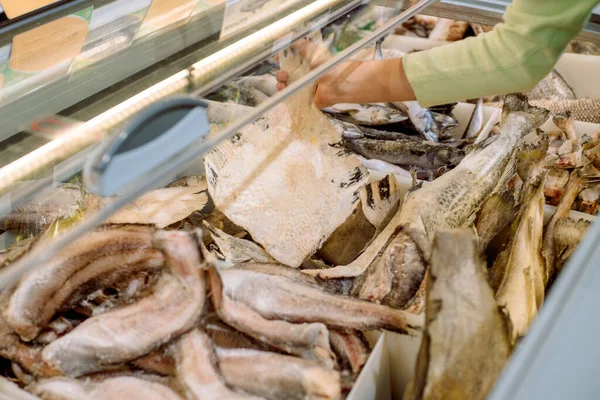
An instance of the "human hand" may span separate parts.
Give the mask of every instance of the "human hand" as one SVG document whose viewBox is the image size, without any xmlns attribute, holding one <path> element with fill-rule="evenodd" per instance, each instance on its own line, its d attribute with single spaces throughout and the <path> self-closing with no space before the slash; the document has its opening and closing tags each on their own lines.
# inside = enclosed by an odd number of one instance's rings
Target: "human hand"
<svg viewBox="0 0 600 400">
<path fill-rule="evenodd" d="M 332 68 L 318 79 L 315 94 L 314 100 L 317 107 L 322 108 L 336 104 L 346 102 L 345 98 L 349 96 L 352 97 L 352 93 L 345 93 L 350 85 L 348 83 L 349 74 L 362 63 L 355 61 L 341 63 Z M 310 41 L 304 39 L 292 44 L 292 49 L 298 52 L 308 64 L 310 69 L 314 69 L 327 61 L 333 57 L 331 53 L 324 47 Z M 281 91 L 287 86 L 288 76 L 286 71 L 281 70 L 276 73 L 277 82 L 277 89 Z M 278 56 L 275 56 L 275 61 L 278 62 Z"/>
</svg>

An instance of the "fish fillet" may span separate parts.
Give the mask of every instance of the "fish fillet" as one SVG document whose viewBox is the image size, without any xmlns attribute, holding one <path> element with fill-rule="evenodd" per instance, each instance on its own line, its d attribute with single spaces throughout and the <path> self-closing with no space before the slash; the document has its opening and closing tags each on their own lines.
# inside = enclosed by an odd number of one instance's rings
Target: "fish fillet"
<svg viewBox="0 0 600 400">
<path fill-rule="evenodd" d="M 188 399 L 217 400 L 259 400 L 261 397 L 246 395 L 233 391 L 226 385 L 220 373 L 213 344 L 210 338 L 207 334 L 196 329 L 182 336 L 176 346 L 177 360 L 177 375 L 181 384 L 185 389 Z"/>
<path fill-rule="evenodd" d="M 420 324 L 413 315 L 388 307 L 349 297 L 332 294 L 317 285 L 293 279 L 282 274 L 271 273 L 255 268 L 281 269 L 286 267 L 271 264 L 250 264 L 220 271 L 219 274 L 223 283 L 223 295 L 233 300 L 246 305 L 264 318 L 274 320 L 281 319 L 292 323 L 319 322 L 333 328 L 367 330 L 386 329 L 406 334 L 412 334 L 419 330 Z"/>
<path fill-rule="evenodd" d="M 357 260 L 347 266 L 317 272 L 318 276 L 326 278 L 365 273 L 355 281 L 354 296 L 372 301 L 378 301 L 396 308 L 406 308 L 413 302 L 423 281 L 431 251 L 431 242 L 437 230 L 465 227 L 471 224 L 485 200 L 505 185 L 508 180 L 514 176 L 515 156 L 523 137 L 547 120 L 548 111 L 528 106 L 525 96 L 519 95 L 508 95 L 500 134 L 489 139 L 466 156 L 456 168 L 409 194 L 402 207 L 387 226 Z"/>
<path fill-rule="evenodd" d="M 99 383 L 82 381 L 71 378 L 54 378 L 37 382 L 28 388 L 32 392 L 40 396 L 45 400 L 110 400 L 120 399 L 135 400 L 183 400 L 178 394 L 168 387 L 161 384 L 132 377 L 125 376 L 119 377 L 111 378 Z"/>
<path fill-rule="evenodd" d="M 69 333 L 48 345 L 43 352 L 44 359 L 71 377 L 102 370 L 111 365 L 132 360 L 150 352 L 163 344 L 189 330 L 197 323 L 204 309 L 205 295 L 205 280 L 199 268 L 202 262 L 196 241 L 187 233 L 175 231 L 158 231 L 154 237 L 155 244 L 164 250 L 168 271 L 163 274 L 152 294 L 131 305 L 114 310 L 86 320 Z"/>
<path fill-rule="evenodd" d="M 266 114 L 264 118 L 244 128 L 232 140 L 226 141 L 207 155 L 204 159 L 210 194 L 215 204 L 231 221 L 247 230 L 256 242 L 260 244 L 274 258 L 281 263 L 296 268 L 320 247 L 330 234 L 349 217 L 358 199 L 358 191 L 367 178 L 367 172 L 357 159 L 347 154 L 341 154 L 330 145 L 339 142 L 340 135 L 325 116 L 318 110 L 313 101 L 314 86 L 302 89 L 295 95 Z M 280 55 L 281 68 L 288 72 L 290 82 L 297 80 L 309 70 L 299 55 L 287 52 Z"/>
<path fill-rule="evenodd" d="M 514 343 L 526 333 L 531 322 L 536 315 L 544 300 L 547 277 L 546 267 L 541 253 L 543 232 L 545 198 L 543 194 L 544 180 L 536 183 L 537 187 L 531 184 L 525 189 L 521 201 L 522 206 L 512 224 L 509 236 L 510 240 L 505 249 L 496 259 L 491 271 L 491 278 L 492 286 L 496 291 L 496 299 L 499 305 L 505 309 L 511 321 L 511 341 Z"/>
<path fill-rule="evenodd" d="M 232 386 L 269 400 L 282 400 L 329 399 L 334 400 L 341 399 L 341 392 L 340 377 L 337 371 L 326 369 L 315 362 L 299 358 L 255 350 L 239 349 L 226 349 L 216 348 L 217 356 L 220 368 L 227 383 Z"/>
<path fill-rule="evenodd" d="M 109 226 L 87 234 L 44 264 L 22 277 L 4 313 L 5 319 L 25 341 L 32 341 L 66 303 L 75 299 L 75 303 L 97 289 L 99 285 L 110 286 L 110 282 L 114 282 L 139 271 L 147 271 L 160 268 L 164 261 L 162 254 L 152 246 L 152 236 L 154 228 L 146 226 Z"/>
<path fill-rule="evenodd" d="M 224 272 L 219 272 L 215 269 L 210 269 L 209 276 L 211 291 L 211 297 L 220 318 L 229 325 L 240 331 L 281 351 L 307 359 L 316 361 L 330 368 L 334 366 L 335 357 L 330 348 L 328 329 L 323 323 L 291 323 L 283 320 L 263 317 L 244 302 L 233 298 L 230 293 L 224 290 L 223 282 L 221 278 Z"/>
<path fill-rule="evenodd" d="M 434 240 L 429 281 L 427 285 L 426 308 L 426 328 L 417 360 L 415 375 L 403 399 L 484 400 L 501 372 L 510 355 L 511 349 L 505 318 L 495 301 L 493 292 L 488 283 L 486 265 L 480 258 L 477 241 L 472 231 L 468 229 L 439 231 Z"/>
</svg>

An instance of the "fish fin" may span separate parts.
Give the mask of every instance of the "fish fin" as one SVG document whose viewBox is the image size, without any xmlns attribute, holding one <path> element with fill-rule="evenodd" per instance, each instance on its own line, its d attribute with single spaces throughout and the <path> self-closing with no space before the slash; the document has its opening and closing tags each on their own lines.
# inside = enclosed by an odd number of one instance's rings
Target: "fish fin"
<svg viewBox="0 0 600 400">
<path fill-rule="evenodd" d="M 498 181 L 496 186 L 491 195 L 500 192 L 506 185 L 510 180 L 514 178 L 514 177 L 517 172 L 517 167 L 516 163 L 511 160 L 507 165 L 500 178 Z"/>
<path fill-rule="evenodd" d="M 524 181 L 528 179 L 534 173 L 534 169 L 539 169 L 542 160 L 546 157 L 549 145 L 549 139 L 544 133 L 538 143 L 524 145 L 517 155 L 517 172 L 520 178 Z"/>
</svg>

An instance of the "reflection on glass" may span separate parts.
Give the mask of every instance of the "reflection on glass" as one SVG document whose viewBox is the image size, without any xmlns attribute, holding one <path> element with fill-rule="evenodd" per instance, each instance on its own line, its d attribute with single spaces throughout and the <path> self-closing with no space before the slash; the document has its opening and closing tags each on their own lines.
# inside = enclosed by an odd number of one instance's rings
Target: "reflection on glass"
<svg viewBox="0 0 600 400">
<path fill-rule="evenodd" d="M 29 13 L 51 4 L 60 1 L 58 0 L 1 0 L 2 6 L 4 7 L 0 7 L 0 11 L 4 10 L 4 11 L 9 19 L 13 19 L 25 14 Z"/>
<path fill-rule="evenodd" d="M 197 0 L 153 0 L 151 5 L 147 12 L 142 25 L 136 37 L 142 37 L 155 33 L 168 26 L 178 25 L 179 26 L 185 24 L 191 16 L 192 12 L 196 5 Z"/>
<path fill-rule="evenodd" d="M 45 24 L 13 37 L 9 60 L 4 72 L 3 97 L 15 97 L 32 89 L 41 82 L 47 81 L 53 76 L 58 76 L 66 72 L 74 59 L 79 55 L 87 35 L 93 7 L 88 7 L 76 13 Z"/>
<path fill-rule="evenodd" d="M 131 44 L 151 3 L 151 0 L 118 0 L 94 10 L 90 25 L 89 32 L 81 53 L 71 67 L 71 73 L 126 48 Z"/>
</svg>

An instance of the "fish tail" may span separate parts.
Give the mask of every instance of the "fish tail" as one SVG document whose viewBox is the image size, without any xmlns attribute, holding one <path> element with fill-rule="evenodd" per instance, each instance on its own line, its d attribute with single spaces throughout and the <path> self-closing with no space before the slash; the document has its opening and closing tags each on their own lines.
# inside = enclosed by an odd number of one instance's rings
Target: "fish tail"
<svg viewBox="0 0 600 400">
<path fill-rule="evenodd" d="M 527 96 L 521 93 L 517 93 L 513 94 L 509 94 L 505 96 L 502 115 L 503 119 L 511 112 L 517 112 L 526 113 L 531 121 L 532 125 L 532 129 L 544 123 L 547 119 L 549 115 L 549 111 L 545 109 L 533 106 L 529 104 Z M 529 133 L 528 131 L 523 134 Z"/>
</svg>

